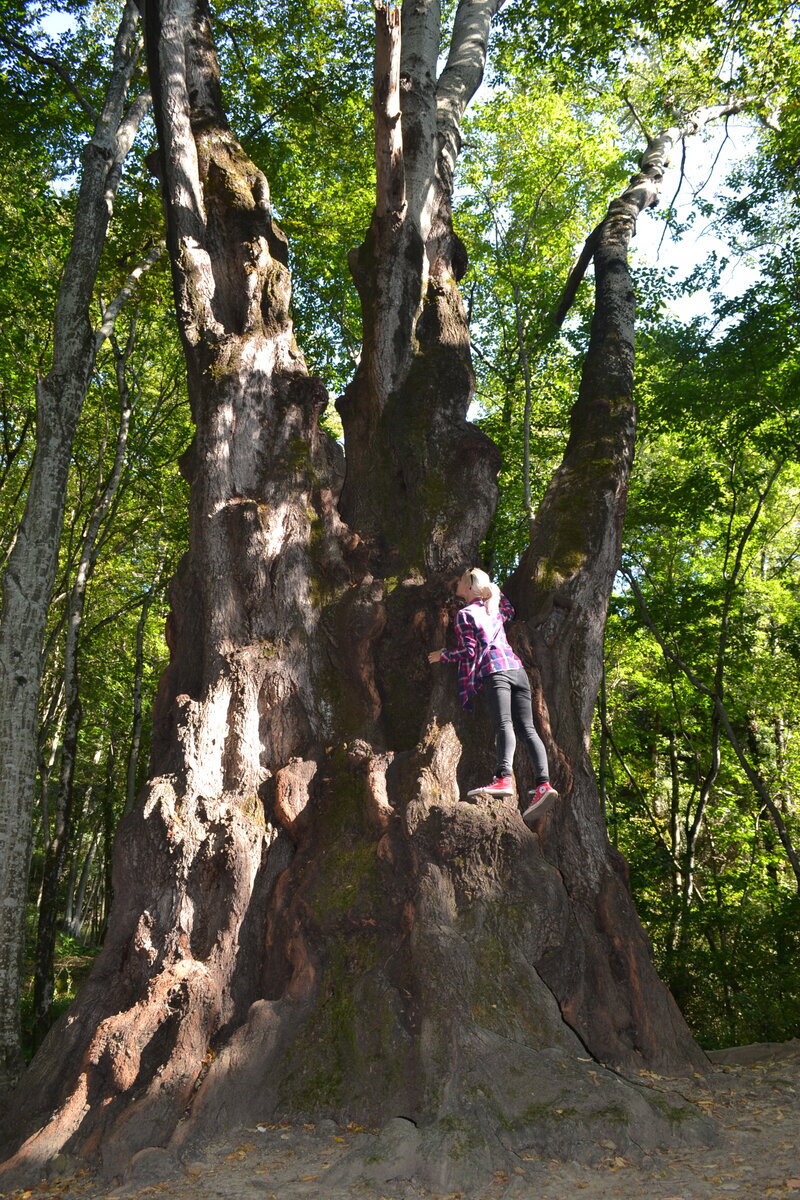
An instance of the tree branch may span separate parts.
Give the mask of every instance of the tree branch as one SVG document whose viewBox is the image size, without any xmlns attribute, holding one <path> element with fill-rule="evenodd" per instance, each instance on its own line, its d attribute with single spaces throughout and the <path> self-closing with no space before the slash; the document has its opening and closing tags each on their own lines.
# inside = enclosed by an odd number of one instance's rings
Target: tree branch
<svg viewBox="0 0 800 1200">
<path fill-rule="evenodd" d="M 51 71 L 59 77 L 78 102 L 80 106 L 93 123 L 97 122 L 99 115 L 98 111 L 82 93 L 61 61 L 54 56 L 41 54 L 25 42 L 6 34 L 0 36 L 0 45 L 3 45 Z"/>
<path fill-rule="evenodd" d="M 152 93 L 148 87 L 133 100 L 125 116 L 120 123 L 116 141 L 116 150 L 115 161 L 121 164 L 127 155 L 132 145 L 141 122 L 152 105 Z"/>
<path fill-rule="evenodd" d="M 560 329 L 575 300 L 579 286 L 593 258 L 599 239 L 601 225 L 598 225 L 587 238 L 579 255 L 576 259 L 571 269 L 557 307 L 553 315 L 553 323 L 556 329 Z"/>
<path fill-rule="evenodd" d="M 623 99 L 631 114 L 633 120 L 648 143 L 652 140 L 652 136 L 641 117 L 636 107 L 626 94 Z"/>
<path fill-rule="evenodd" d="M 460 0 L 455 17 L 447 63 L 438 80 L 436 89 L 437 109 L 437 129 L 439 137 L 439 166 L 447 188 L 451 186 L 456 162 L 461 146 L 461 124 L 464 111 L 480 85 L 484 74 L 489 34 L 493 18 L 504 4 L 506 0 Z"/>
<path fill-rule="evenodd" d="M 626 189 L 609 207 L 607 214 L 587 239 L 581 253 L 572 268 L 558 305 L 553 315 L 555 329 L 560 328 L 575 299 L 578 287 L 594 255 L 602 226 L 624 207 L 634 211 L 636 218 L 646 207 L 656 207 L 659 203 L 661 183 L 669 163 L 669 157 L 674 145 L 697 133 L 710 122 L 735 114 L 754 101 L 752 97 L 718 105 L 701 107 L 685 117 L 683 123 L 668 127 L 655 136 L 648 138 L 648 145 L 639 162 L 640 171 L 632 177 Z M 638 122 L 638 114 L 632 109 Z"/>
<path fill-rule="evenodd" d="M 148 254 L 134 269 L 117 295 L 103 310 L 101 323 L 95 333 L 95 344 L 97 351 L 113 331 L 116 320 L 124 304 L 129 300 L 135 289 L 141 276 L 155 264 L 164 252 L 165 247 L 163 242 L 152 247 Z"/>
<path fill-rule="evenodd" d="M 405 183 L 400 97 L 400 58 L 401 50 L 400 9 L 391 3 L 375 2 L 376 43 L 375 48 L 373 103 L 375 123 L 376 199 L 376 212 L 378 216 L 388 216 L 400 221 L 406 208 Z"/>
</svg>

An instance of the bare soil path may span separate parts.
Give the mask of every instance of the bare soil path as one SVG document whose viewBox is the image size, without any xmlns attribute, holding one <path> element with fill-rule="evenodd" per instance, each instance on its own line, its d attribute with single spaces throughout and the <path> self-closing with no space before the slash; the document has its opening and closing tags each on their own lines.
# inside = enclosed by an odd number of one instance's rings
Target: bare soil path
<svg viewBox="0 0 800 1200">
<path fill-rule="evenodd" d="M 596 1166 L 523 1158 L 511 1174 L 499 1172 L 475 1195 L 477 1200 L 726 1200 L 763 1200 L 767 1197 L 800 1198 L 800 1039 L 780 1045 L 766 1044 L 713 1053 L 715 1068 L 709 1080 L 678 1088 L 717 1120 L 720 1141 L 715 1146 L 672 1149 L 643 1157 L 638 1163 L 618 1155 L 612 1142 L 597 1147 L 599 1160 Z M 106 1186 L 65 1159 L 54 1163 L 51 1179 L 37 1188 L 6 1194 L 16 1200 L 230 1200 L 437 1200 L 436 1195 L 407 1178 L 343 1185 L 341 1161 L 354 1151 L 368 1151 L 375 1135 L 353 1126 L 343 1128 L 327 1120 L 319 1124 L 271 1125 L 259 1122 L 255 1113 L 252 1126 L 204 1149 L 203 1154 L 180 1164 L 165 1151 L 150 1149 L 137 1156 L 126 1179 Z"/>
</svg>

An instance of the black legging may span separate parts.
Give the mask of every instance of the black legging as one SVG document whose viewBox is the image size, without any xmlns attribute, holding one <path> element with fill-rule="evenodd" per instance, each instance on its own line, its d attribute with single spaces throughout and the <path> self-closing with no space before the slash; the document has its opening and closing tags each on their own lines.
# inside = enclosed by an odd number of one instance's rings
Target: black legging
<svg viewBox="0 0 800 1200">
<path fill-rule="evenodd" d="M 533 765 L 536 784 L 549 779 L 549 773 L 545 747 L 533 723 L 530 685 L 525 669 L 520 668 L 501 671 L 484 676 L 483 682 L 490 711 L 495 728 L 497 765 L 496 778 L 511 777 L 516 740 L 515 732 L 525 744 Z"/>
</svg>

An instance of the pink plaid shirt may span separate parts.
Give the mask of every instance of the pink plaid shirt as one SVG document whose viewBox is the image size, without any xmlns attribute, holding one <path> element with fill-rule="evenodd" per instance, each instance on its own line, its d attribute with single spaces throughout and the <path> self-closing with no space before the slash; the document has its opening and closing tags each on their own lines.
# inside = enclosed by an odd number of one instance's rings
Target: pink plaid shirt
<svg viewBox="0 0 800 1200">
<path fill-rule="evenodd" d="M 472 711 L 472 699 L 482 689 L 484 676 L 500 671 L 522 668 L 523 664 L 507 642 L 504 625 L 514 617 L 514 609 L 505 596 L 501 596 L 498 616 L 492 617 L 487 613 L 483 602 L 477 599 L 462 607 L 454 617 L 456 649 L 442 651 L 440 662 L 458 664 L 458 689 L 460 702 L 467 711 Z"/>
</svg>

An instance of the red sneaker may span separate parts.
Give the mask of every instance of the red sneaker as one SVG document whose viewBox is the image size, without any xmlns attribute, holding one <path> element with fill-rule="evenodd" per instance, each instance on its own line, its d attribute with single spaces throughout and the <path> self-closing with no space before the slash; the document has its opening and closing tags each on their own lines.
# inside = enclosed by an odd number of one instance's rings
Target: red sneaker
<svg viewBox="0 0 800 1200">
<path fill-rule="evenodd" d="M 511 777 L 495 777 L 490 784 L 482 787 L 475 788 L 468 792 L 468 798 L 477 798 L 483 796 L 497 796 L 504 797 L 513 795 L 513 786 Z"/>
<path fill-rule="evenodd" d="M 530 827 L 545 813 L 550 810 L 558 798 L 558 794 L 548 782 L 543 782 L 529 793 L 530 801 L 528 808 L 522 814 L 523 821 Z"/>
</svg>

